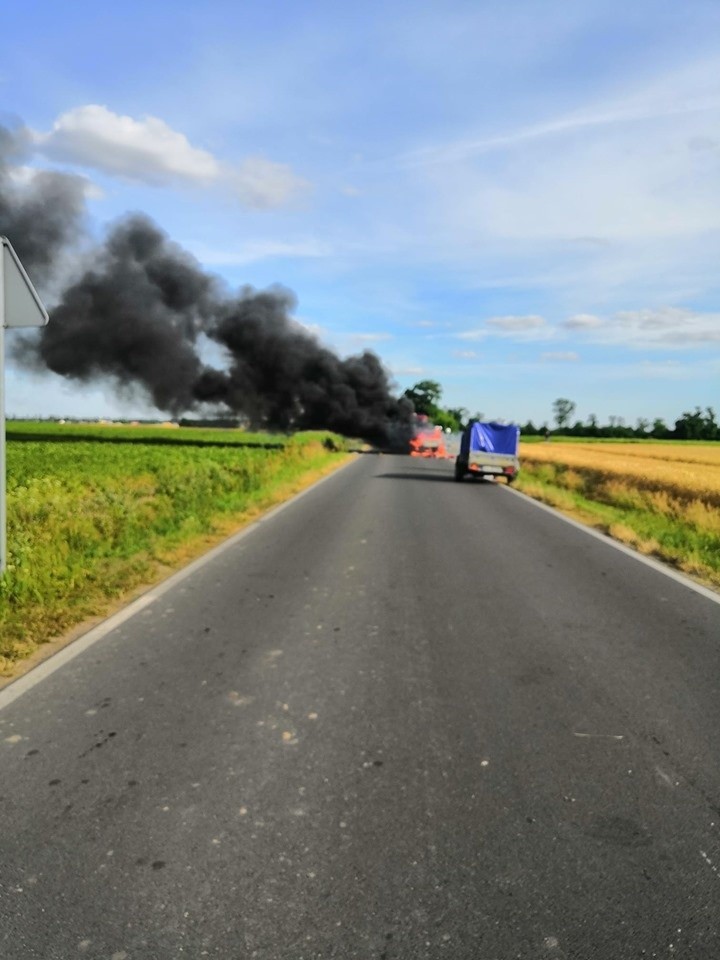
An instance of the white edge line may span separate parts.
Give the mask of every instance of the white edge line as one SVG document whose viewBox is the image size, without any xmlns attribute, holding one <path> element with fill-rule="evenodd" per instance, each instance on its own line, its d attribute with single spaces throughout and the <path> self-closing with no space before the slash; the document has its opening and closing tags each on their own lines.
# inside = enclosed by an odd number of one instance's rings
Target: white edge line
<svg viewBox="0 0 720 960">
<path fill-rule="evenodd" d="M 605 534 L 581 523 L 567 516 L 550 506 L 506 485 L 500 487 L 513 495 L 519 497 L 581 531 L 630 557 L 694 591 L 707 599 L 720 604 L 720 595 L 709 588 L 697 583 L 690 578 L 678 572 L 654 558 L 648 557 Z"/>
<path fill-rule="evenodd" d="M 212 561 L 267 522 L 330 479 L 360 458 L 355 457 L 287 500 L 279 504 L 238 532 L 143 594 L 125 607 L 43 661 L 27 673 L 0 690 L 0 711 L 5 708 L 122 624 L 136 615 L 206 564 Z"/>
</svg>

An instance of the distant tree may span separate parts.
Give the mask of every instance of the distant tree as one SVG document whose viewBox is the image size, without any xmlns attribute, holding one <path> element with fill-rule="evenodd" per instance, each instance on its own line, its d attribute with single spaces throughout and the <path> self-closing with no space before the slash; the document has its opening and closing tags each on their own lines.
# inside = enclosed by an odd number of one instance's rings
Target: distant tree
<svg viewBox="0 0 720 960">
<path fill-rule="evenodd" d="M 461 418 L 457 417 L 454 411 L 446 410 L 436 407 L 432 417 L 433 422 L 444 429 L 453 432 L 459 432 L 462 428 L 462 423 Z"/>
<path fill-rule="evenodd" d="M 704 439 L 713 440 L 720 439 L 720 426 L 717 422 L 715 413 L 712 407 L 706 407 L 705 428 L 705 435 Z"/>
<path fill-rule="evenodd" d="M 558 429 L 565 428 L 576 408 L 576 404 L 565 398 L 558 398 L 553 402 L 552 407 L 554 412 L 554 416 Z"/>
<path fill-rule="evenodd" d="M 703 439 L 705 421 L 700 407 L 696 407 L 695 412 L 684 412 L 681 417 L 675 423 L 675 427 L 673 434 L 676 439 L 692 440 Z"/>
<path fill-rule="evenodd" d="M 456 426 L 450 428 L 456 432 L 463 429 L 467 423 L 468 419 L 468 410 L 463 407 L 457 408 L 449 408 L 444 412 L 455 421 Z"/>
<path fill-rule="evenodd" d="M 635 423 L 635 428 L 633 431 L 634 435 L 641 440 L 650 435 L 650 421 L 645 419 L 645 417 L 638 417 Z"/>
<path fill-rule="evenodd" d="M 427 416 L 432 422 L 446 430 L 457 432 L 461 430 L 468 416 L 468 411 L 463 407 L 446 409 L 439 405 L 442 394 L 442 388 L 438 382 L 433 380 L 422 380 L 404 392 L 403 397 L 412 403 L 416 414 Z"/>
<path fill-rule="evenodd" d="M 527 436 L 534 436 L 539 434 L 539 430 L 530 419 L 526 423 L 520 427 L 521 433 Z"/>
<path fill-rule="evenodd" d="M 663 420 L 657 417 L 653 422 L 651 432 L 652 437 L 656 439 L 667 439 L 669 435 L 669 429 Z"/>
<path fill-rule="evenodd" d="M 433 380 L 422 380 L 404 392 L 403 396 L 409 399 L 413 404 L 416 413 L 425 415 L 433 419 L 438 409 L 438 405 L 442 395 L 442 389 L 439 383 Z"/>
</svg>

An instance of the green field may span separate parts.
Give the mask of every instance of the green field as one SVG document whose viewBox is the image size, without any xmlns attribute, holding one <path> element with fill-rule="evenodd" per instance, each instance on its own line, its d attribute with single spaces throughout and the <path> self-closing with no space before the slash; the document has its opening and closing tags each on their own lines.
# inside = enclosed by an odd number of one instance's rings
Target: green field
<svg viewBox="0 0 720 960">
<path fill-rule="evenodd" d="M 106 611 L 113 601 L 198 553 L 211 537 L 227 533 L 255 511 L 283 498 L 343 460 L 344 440 L 331 434 L 311 433 L 289 437 L 232 430 L 179 429 L 11 422 L 7 431 L 7 474 L 8 565 L 0 580 L 0 674 L 8 672 L 16 661 L 76 623 Z"/>
<path fill-rule="evenodd" d="M 283 446 L 288 440 L 288 436 L 268 433 L 252 433 L 237 429 L 148 426 L 143 425 L 63 423 L 56 422 L 15 420 L 6 422 L 6 434 L 8 441 L 39 440 L 58 442 L 77 440 L 111 443 L 169 444 L 194 445 L 248 446 Z"/>
</svg>

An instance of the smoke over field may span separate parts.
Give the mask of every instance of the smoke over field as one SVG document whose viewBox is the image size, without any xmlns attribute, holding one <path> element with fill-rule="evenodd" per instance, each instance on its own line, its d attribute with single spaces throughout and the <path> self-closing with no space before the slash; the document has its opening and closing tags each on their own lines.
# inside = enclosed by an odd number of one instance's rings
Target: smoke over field
<svg viewBox="0 0 720 960">
<path fill-rule="evenodd" d="M 232 296 L 186 252 L 168 238 L 148 217 L 133 213 L 112 228 L 101 245 L 87 257 L 85 270 L 58 294 L 48 327 L 18 340 L 13 351 L 14 360 L 37 371 L 49 370 L 80 382 L 108 380 L 122 392 L 139 388 L 158 408 L 176 416 L 206 406 L 247 417 L 254 426 L 281 429 L 325 428 L 383 443 L 403 432 L 412 412 L 410 404 L 392 396 L 388 376 L 377 356 L 369 351 L 343 359 L 322 345 L 291 316 L 296 303 L 292 292 L 278 287 L 260 291 L 247 288 Z M 0 126 L 0 234 L 8 236 L 31 276 L 41 287 L 53 282 L 53 268 L 63 254 L 79 245 L 83 237 L 85 181 L 78 177 L 53 171 L 18 177 L 27 135 Z M 221 345 L 228 361 L 221 370 L 205 365 L 201 352 L 203 337 Z"/>
</svg>

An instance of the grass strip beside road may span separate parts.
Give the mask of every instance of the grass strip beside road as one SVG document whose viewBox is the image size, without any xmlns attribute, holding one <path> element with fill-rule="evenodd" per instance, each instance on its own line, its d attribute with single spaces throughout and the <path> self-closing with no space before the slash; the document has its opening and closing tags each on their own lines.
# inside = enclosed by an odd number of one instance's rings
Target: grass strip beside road
<svg viewBox="0 0 720 960">
<path fill-rule="evenodd" d="M 627 450 L 592 444 L 585 445 L 557 443 L 538 445 L 521 445 L 521 471 L 515 487 L 534 498 L 538 499 L 636 549 L 643 554 L 655 556 L 709 585 L 720 588 L 720 447 L 709 443 L 705 451 L 676 442 L 672 447 L 659 443 Z"/>
<path fill-rule="evenodd" d="M 55 442 L 55 437 L 8 439 L 8 567 L 0 579 L 0 676 L 9 676 L 18 662 L 82 621 L 105 614 L 140 586 L 148 586 L 194 558 L 271 506 L 282 501 L 341 464 L 347 457 L 343 440 L 330 434 L 310 433 L 249 446 L 237 442 L 239 431 L 212 431 L 228 438 L 213 436 L 205 447 L 194 434 L 190 445 L 179 440 L 168 444 L 141 443 L 143 428 L 134 430 L 131 442 L 99 443 L 96 438 L 63 437 L 63 442 Z"/>
</svg>

